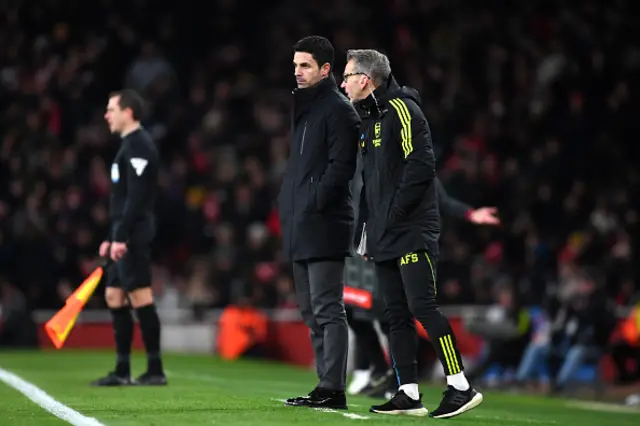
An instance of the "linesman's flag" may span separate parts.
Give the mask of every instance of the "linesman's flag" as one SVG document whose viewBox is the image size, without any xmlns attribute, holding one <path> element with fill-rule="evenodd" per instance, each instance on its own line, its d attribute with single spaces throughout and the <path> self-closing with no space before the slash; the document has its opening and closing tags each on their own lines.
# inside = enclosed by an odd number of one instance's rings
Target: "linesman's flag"
<svg viewBox="0 0 640 426">
<path fill-rule="evenodd" d="M 64 307 L 55 314 L 45 325 L 45 329 L 49 337 L 57 349 L 62 348 L 80 313 L 100 282 L 106 267 L 106 262 L 104 262 L 94 270 L 74 292 L 67 299 Z"/>
</svg>

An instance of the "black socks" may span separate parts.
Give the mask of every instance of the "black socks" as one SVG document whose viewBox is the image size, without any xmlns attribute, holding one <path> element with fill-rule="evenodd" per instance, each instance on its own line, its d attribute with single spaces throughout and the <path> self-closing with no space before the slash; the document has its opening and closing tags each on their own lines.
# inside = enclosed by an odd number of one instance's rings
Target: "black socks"
<svg viewBox="0 0 640 426">
<path fill-rule="evenodd" d="M 161 375 L 164 374 L 160 352 L 160 321 L 154 304 L 152 304 L 136 308 L 137 317 L 140 326 L 148 360 L 148 373 Z"/>
<path fill-rule="evenodd" d="M 134 325 L 130 310 L 127 306 L 119 308 L 111 309 L 111 313 L 113 321 L 114 335 L 116 348 L 117 358 L 115 374 L 121 377 L 130 377 L 130 358 L 133 334 L 133 329 Z"/>
<path fill-rule="evenodd" d="M 121 377 L 129 377 L 131 373 L 130 364 L 130 358 L 133 336 L 134 323 L 129 307 L 111 308 L 117 357 L 115 374 Z M 140 326 L 148 360 L 148 366 L 147 371 L 151 374 L 163 374 L 163 367 L 160 352 L 160 321 L 154 304 L 150 304 L 136 309 L 138 321 Z"/>
</svg>

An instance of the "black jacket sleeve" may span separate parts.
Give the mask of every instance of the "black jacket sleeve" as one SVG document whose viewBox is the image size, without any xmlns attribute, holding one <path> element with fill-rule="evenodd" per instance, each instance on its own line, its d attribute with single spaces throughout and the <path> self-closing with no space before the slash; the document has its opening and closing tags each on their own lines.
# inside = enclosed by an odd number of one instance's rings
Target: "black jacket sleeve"
<svg viewBox="0 0 640 426">
<path fill-rule="evenodd" d="M 435 182 L 438 199 L 440 214 L 454 217 L 462 219 L 466 219 L 467 215 L 474 209 L 472 207 L 450 196 L 446 191 L 440 180 L 436 176 Z"/>
<path fill-rule="evenodd" d="M 157 165 L 149 164 L 154 161 L 153 156 L 143 144 L 134 143 L 128 144 L 125 154 L 126 167 L 127 191 L 123 214 L 120 220 L 114 224 L 113 235 L 113 241 L 118 242 L 126 242 L 128 241 L 132 226 L 137 218 L 141 216 L 144 210 L 148 208 L 146 201 L 148 193 L 152 191 L 155 184 L 154 175 L 150 170 Z"/>
<path fill-rule="evenodd" d="M 407 216 L 420 204 L 435 177 L 435 158 L 433 150 L 429 126 L 422 112 L 414 102 L 401 99 L 394 99 L 390 101 L 391 107 L 390 112 L 396 114 L 399 124 L 399 136 L 405 163 L 401 180 L 395 195 L 391 210 L 394 215 Z"/>
<path fill-rule="evenodd" d="M 357 157 L 357 146 L 361 120 L 352 105 L 348 101 L 339 100 L 329 114 L 327 122 L 328 165 L 317 186 L 316 201 L 318 209 L 323 210 L 330 202 L 333 195 L 348 187 L 355 172 Z"/>
</svg>

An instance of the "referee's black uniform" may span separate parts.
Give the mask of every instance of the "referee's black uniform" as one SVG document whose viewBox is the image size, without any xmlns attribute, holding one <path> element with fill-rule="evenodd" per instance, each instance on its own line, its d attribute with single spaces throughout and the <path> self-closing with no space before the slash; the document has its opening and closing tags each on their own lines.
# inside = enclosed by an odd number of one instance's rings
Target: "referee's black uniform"
<svg viewBox="0 0 640 426">
<path fill-rule="evenodd" d="M 100 247 L 101 256 L 108 255 L 114 261 L 106 270 L 106 301 L 112 316 L 117 359 L 115 370 L 91 383 L 96 386 L 147 385 L 167 385 L 160 352 L 161 325 L 151 291 L 151 244 L 155 235 L 154 211 L 158 184 L 159 154 L 152 137 L 140 124 L 145 102 L 135 91 L 126 89 L 110 94 L 105 117 L 111 132 L 121 138 L 121 144 L 111 166 L 110 233 Z M 136 314 L 147 354 L 147 370 L 135 380 L 131 379 L 130 359 L 134 328 L 132 309 Z"/>
<path fill-rule="evenodd" d="M 154 207 L 158 185 L 159 153 L 149 133 L 143 128 L 139 128 L 123 138 L 118 152 L 111 167 L 112 186 L 110 199 L 111 241 L 127 243 L 128 251 L 122 259 L 111 266 L 114 273 L 108 274 L 109 279 L 108 285 L 119 287 L 128 292 L 151 286 L 151 243 L 155 235 Z"/>
</svg>

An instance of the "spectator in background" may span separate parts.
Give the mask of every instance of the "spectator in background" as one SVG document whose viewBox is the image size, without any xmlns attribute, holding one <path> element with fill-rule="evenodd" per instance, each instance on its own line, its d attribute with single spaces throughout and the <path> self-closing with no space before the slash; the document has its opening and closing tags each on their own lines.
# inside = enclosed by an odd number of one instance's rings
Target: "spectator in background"
<svg viewBox="0 0 640 426">
<path fill-rule="evenodd" d="M 626 319 L 620 325 L 620 336 L 612 342 L 610 351 L 617 370 L 616 382 L 620 384 L 628 384 L 640 381 L 640 300 L 632 308 Z M 629 367 L 630 362 L 633 366 Z"/>
<path fill-rule="evenodd" d="M 17 349 L 34 348 L 38 346 L 37 329 L 35 322 L 32 318 L 31 311 L 27 300 L 21 292 L 14 287 L 11 283 L 1 280 L 0 283 L 0 348 L 9 349 Z"/>
<path fill-rule="evenodd" d="M 548 362 L 551 381 L 551 391 L 555 393 L 564 391 L 573 380 L 578 369 L 588 363 L 598 365 L 607 345 L 608 340 L 615 324 L 615 317 L 606 299 L 602 297 L 602 289 L 598 288 L 594 279 L 584 271 L 568 269 L 565 274 L 564 280 L 559 297 L 560 305 L 551 316 L 550 326 L 547 330 L 548 337 L 533 340 L 526 349 L 516 377 L 517 382 L 521 384 L 537 369 L 541 362 Z"/>
<path fill-rule="evenodd" d="M 438 297 L 443 304 L 473 303 L 490 305 L 496 302 L 493 287 L 503 274 L 513 281 L 525 305 L 542 303 L 558 282 L 559 270 L 565 262 L 593 266 L 606 277 L 606 296 L 628 306 L 637 290 L 640 186 L 638 133 L 640 66 L 632 1 L 564 3 L 539 0 L 501 3 L 465 2 L 462 8 L 451 2 L 390 2 L 373 6 L 370 0 L 329 0 L 253 2 L 251 14 L 245 14 L 246 4 L 238 0 L 202 3 L 190 11 L 152 1 L 123 6 L 123 1 L 79 3 L 72 8 L 60 0 L 30 3 L 2 2 L 0 11 L 0 174 L 5 185 L 0 188 L 0 270 L 35 309 L 58 309 L 64 302 L 57 293 L 60 282 L 75 288 L 82 280 L 90 255 L 83 251 L 88 237 L 95 248 L 104 232 L 108 170 L 104 165 L 114 153 L 101 119 L 106 95 L 126 82 L 144 86 L 153 108 L 144 125 L 155 137 L 164 156 L 157 224 L 162 230 L 153 257 L 166 271 L 166 288 L 180 293 L 181 303 L 189 304 L 185 291 L 190 257 L 207 257 L 212 272 L 206 285 L 218 296 L 213 306 L 224 306 L 232 300 L 232 289 L 255 269 L 236 255 L 246 250 L 246 230 L 253 222 L 267 223 L 271 240 L 281 238 L 274 201 L 288 158 L 290 82 L 290 40 L 317 30 L 331 35 L 339 52 L 354 46 L 376 46 L 387 51 L 399 79 L 424 94 L 423 110 L 430 120 L 442 183 L 452 196 L 476 205 L 495 205 L 501 213 L 503 228 L 480 230 L 452 219 L 442 226 Z M 247 286 L 278 287 L 277 296 L 266 301 L 291 300 L 279 248 L 268 259 L 277 277 L 269 282 L 251 281 Z M 234 211 L 236 186 L 251 199 L 241 216 Z M 148 60 L 140 55 L 152 46 L 156 56 Z M 97 297 L 90 307 L 104 307 Z"/>
<path fill-rule="evenodd" d="M 511 367 L 517 367 L 520 362 L 522 354 L 530 339 L 531 325 L 530 316 L 528 310 L 522 306 L 514 289 L 510 283 L 504 283 L 497 289 L 498 293 L 496 299 L 498 303 L 491 307 L 484 318 L 469 318 L 465 321 L 465 325 L 468 330 L 483 337 L 486 343 L 485 354 L 479 365 L 477 365 L 467 373 L 470 381 L 482 377 L 489 368 L 495 365 L 499 366 L 502 372 Z"/>
</svg>

